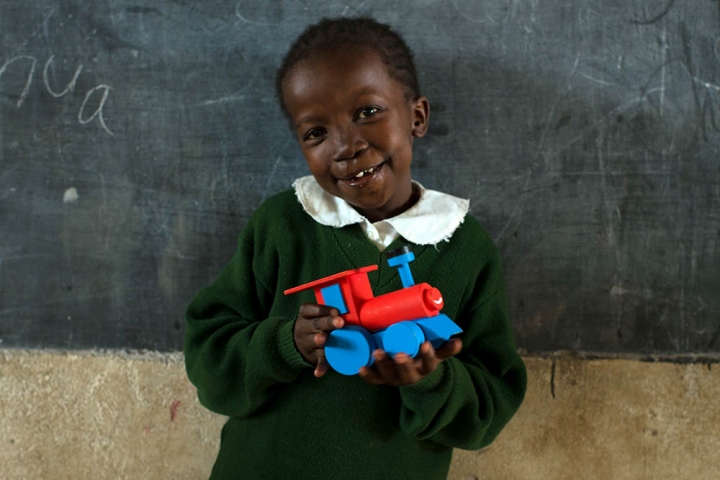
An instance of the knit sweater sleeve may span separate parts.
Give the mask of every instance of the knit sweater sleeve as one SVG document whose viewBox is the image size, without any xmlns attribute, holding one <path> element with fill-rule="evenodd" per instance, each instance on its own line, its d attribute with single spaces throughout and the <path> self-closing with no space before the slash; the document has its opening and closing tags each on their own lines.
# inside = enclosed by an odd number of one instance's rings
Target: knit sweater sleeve
<svg viewBox="0 0 720 480">
<path fill-rule="evenodd" d="M 186 369 L 190 381 L 197 387 L 199 400 L 209 410 L 228 416 L 247 416 L 266 406 L 309 365 L 295 348 L 293 337 L 293 318 L 269 317 L 274 293 L 264 280 L 267 269 L 258 264 L 257 246 L 249 224 L 238 241 L 238 248 L 231 261 L 212 284 L 199 292 L 186 311 L 186 329 L 184 346 Z"/>
<path fill-rule="evenodd" d="M 472 450 L 481 448 L 491 443 L 518 409 L 524 397 L 527 383 L 525 366 L 517 351 L 507 309 L 504 280 L 496 248 L 492 245 L 493 256 L 478 277 L 470 299 L 460 312 L 457 321 L 463 325 L 463 349 L 460 354 L 441 363 L 437 370 L 416 384 L 400 388 L 402 403 L 400 418 L 401 429 L 421 440 L 430 440 L 443 445 Z"/>
</svg>

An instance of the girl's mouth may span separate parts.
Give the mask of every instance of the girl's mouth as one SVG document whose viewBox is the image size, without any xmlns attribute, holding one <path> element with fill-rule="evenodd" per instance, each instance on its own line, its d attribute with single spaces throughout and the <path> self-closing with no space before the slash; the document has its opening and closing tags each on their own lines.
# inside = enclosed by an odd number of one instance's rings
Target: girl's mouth
<svg viewBox="0 0 720 480">
<path fill-rule="evenodd" d="M 359 172 L 353 176 L 348 178 L 342 179 L 343 182 L 349 184 L 353 186 L 359 186 L 363 185 L 367 183 L 377 176 L 382 169 L 386 162 L 383 162 L 378 165 L 369 168 Z"/>
</svg>

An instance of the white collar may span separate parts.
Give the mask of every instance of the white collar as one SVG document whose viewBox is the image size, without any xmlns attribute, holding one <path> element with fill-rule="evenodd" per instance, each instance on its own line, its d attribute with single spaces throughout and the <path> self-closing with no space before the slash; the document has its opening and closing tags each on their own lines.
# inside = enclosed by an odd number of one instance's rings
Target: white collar
<svg viewBox="0 0 720 480">
<path fill-rule="evenodd" d="M 434 245 L 443 240 L 447 241 L 462 223 L 469 209 L 469 200 L 424 188 L 418 182 L 413 182 L 421 195 L 416 204 L 401 214 L 383 221 L 388 223 L 403 237 L 413 243 L 421 245 Z M 343 200 L 324 191 L 312 175 L 296 179 L 293 185 L 296 195 L 304 210 L 318 223 L 337 228 L 357 223 L 370 222 Z"/>
</svg>

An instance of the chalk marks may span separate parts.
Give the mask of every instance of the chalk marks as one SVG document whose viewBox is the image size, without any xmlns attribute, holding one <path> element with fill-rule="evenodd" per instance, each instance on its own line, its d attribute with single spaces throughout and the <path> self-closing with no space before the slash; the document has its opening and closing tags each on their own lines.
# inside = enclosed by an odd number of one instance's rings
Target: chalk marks
<svg viewBox="0 0 720 480">
<path fill-rule="evenodd" d="M 566 86 L 564 90 L 555 100 L 548 113 L 547 120 L 545 123 L 545 127 L 542 133 L 535 151 L 535 158 L 540 158 L 541 156 L 545 164 L 548 165 L 548 159 L 543 154 L 543 149 L 546 137 L 552 124 L 551 120 L 555 115 L 556 108 L 560 102 L 562 100 L 570 93 L 573 88 L 571 81 L 575 74 L 581 58 L 580 52 L 577 52 L 573 66 L 566 80 Z"/>
<path fill-rule="evenodd" d="M 458 0 L 452 0 L 452 4 L 461 16 L 470 22 L 482 24 L 489 22 L 495 24 L 500 24 L 490 13 L 485 2 L 472 3 L 476 5 L 481 5 L 483 10 L 482 14 L 470 13 L 467 7 L 461 8 L 458 4 Z"/>
<path fill-rule="evenodd" d="M 367 0 L 363 0 L 360 4 L 351 8 L 351 6 L 350 5 L 346 5 L 341 15 L 340 16 L 344 17 L 349 16 L 353 16 L 357 15 L 359 11 L 363 9 L 367 3 Z"/>
<path fill-rule="evenodd" d="M 36 67 L 37 63 L 37 59 L 31 56 L 24 55 L 20 55 L 7 60 L 4 64 L 0 70 L 0 79 L 6 71 L 8 67 L 18 61 L 23 60 L 27 60 L 31 61 L 31 65 L 27 80 L 23 89 L 18 99 L 17 103 L 17 107 L 20 108 L 28 94 L 32 83 L 33 77 Z"/>
<path fill-rule="evenodd" d="M 79 195 L 76 188 L 74 187 L 70 187 L 72 188 L 69 188 L 64 192 L 63 201 L 66 204 L 75 202 L 79 199 Z"/>
<path fill-rule="evenodd" d="M 704 80 L 696 76 L 693 76 L 693 80 L 695 81 L 707 89 L 711 89 L 720 92 L 720 85 L 711 83 Z"/>
<path fill-rule="evenodd" d="M 78 113 L 78 122 L 83 125 L 87 124 L 97 117 L 103 128 L 106 132 L 112 136 L 114 136 L 113 132 L 109 130 L 102 114 L 102 111 L 110 91 L 113 88 L 107 85 L 101 84 L 88 91 Z M 87 103 L 94 93 L 99 90 L 103 91 L 101 99 L 98 106 L 89 118 L 85 119 L 83 117 L 84 110 Z"/>
<path fill-rule="evenodd" d="M 243 101 L 248 97 L 245 93 L 249 88 L 254 86 L 256 82 L 256 77 L 252 76 L 247 83 L 238 90 L 228 95 L 223 96 L 223 97 L 206 100 L 196 104 L 195 106 L 202 107 L 212 106 L 220 104 Z"/>
<path fill-rule="evenodd" d="M 274 163 L 270 174 L 268 175 L 265 187 L 263 190 L 262 199 L 266 199 L 273 190 L 270 187 L 272 180 L 276 178 L 276 174 L 278 167 L 281 162 L 283 158 L 283 153 L 288 144 L 290 140 L 289 135 L 282 144 L 282 145 L 279 149 L 280 153 L 276 159 Z"/>
<path fill-rule="evenodd" d="M 1 193 L 0 194 L 0 201 L 4 200 L 12 196 L 17 192 L 17 188 L 13 187 L 8 189 Z"/>
<path fill-rule="evenodd" d="M 638 105 L 641 114 L 639 117 L 643 123 L 645 135 L 641 138 L 647 151 L 660 155 L 687 152 L 698 141 L 701 131 L 706 138 L 708 129 L 719 131 L 715 116 L 720 86 L 704 80 L 694 75 L 688 62 L 679 58 L 670 58 L 655 69 L 641 90 Z"/>
<path fill-rule="evenodd" d="M 604 87 L 609 86 L 613 85 L 611 83 L 601 79 L 596 78 L 584 73 L 580 72 L 579 75 L 587 79 Z"/>
<path fill-rule="evenodd" d="M 78 112 L 77 118 L 80 125 L 86 125 L 97 118 L 104 131 L 113 137 L 115 135 L 109 128 L 103 115 L 103 111 L 112 87 L 105 84 L 100 84 L 87 91 Z M 16 103 L 17 108 L 21 108 L 27 97 L 33 82 L 38 60 L 35 56 L 19 55 L 5 61 L 0 70 L 0 81 L 10 67 L 21 66 L 23 62 L 27 63 L 27 77 Z M 82 64 L 78 65 L 70 80 L 62 91 L 58 91 L 51 84 L 49 72 L 55 56 L 51 55 L 45 63 L 42 72 L 42 81 L 45 91 L 54 98 L 59 99 L 74 91 L 78 80 L 84 68 Z M 97 91 L 101 96 L 98 105 L 92 113 L 88 116 L 85 112 L 87 104 Z"/>
<path fill-rule="evenodd" d="M 663 18 L 667 15 L 674 5 L 676 0 L 669 0 L 662 11 L 649 19 L 635 19 L 631 20 L 631 23 L 639 25 L 649 25 L 657 22 Z"/>
<path fill-rule="evenodd" d="M 48 70 L 54 58 L 54 55 L 51 56 L 46 63 L 42 74 L 45 87 L 48 93 L 54 97 L 59 98 L 65 95 L 70 92 L 74 91 L 78 78 L 83 69 L 83 65 L 81 64 L 78 66 L 71 80 L 63 91 L 59 92 L 55 92 L 50 85 L 50 82 L 48 78 Z"/>
<path fill-rule="evenodd" d="M 237 20 L 233 26 L 247 25 L 269 27 L 283 24 L 287 20 L 298 13 L 292 12 L 293 2 L 258 0 L 237 0 L 235 7 L 235 16 Z M 318 17 L 322 16 L 330 18 L 339 17 L 351 17 L 362 15 L 370 0 L 363 0 L 355 2 L 325 2 L 328 4 L 317 5 L 313 4 L 311 9 L 310 4 L 302 7 L 303 15 L 313 10 Z M 298 6 L 303 2 L 297 2 Z"/>
<path fill-rule="evenodd" d="M 236 4 L 235 11 L 236 17 L 243 23 L 254 25 L 265 26 L 275 25 L 281 23 L 282 19 L 282 11 L 277 9 L 281 2 L 261 2 L 261 5 L 265 8 L 247 8 L 247 10 L 257 13 L 258 11 L 267 10 L 267 6 L 270 5 L 275 6 L 275 11 L 267 12 L 266 17 L 272 18 L 268 21 L 256 20 L 249 18 L 243 13 L 245 9 L 243 5 L 246 1 L 241 0 Z"/>
<path fill-rule="evenodd" d="M 230 95 L 216 99 L 204 101 L 198 104 L 198 106 L 212 106 L 218 104 L 233 102 L 245 100 L 246 96 L 242 94 L 233 94 L 235 95 Z"/>
</svg>

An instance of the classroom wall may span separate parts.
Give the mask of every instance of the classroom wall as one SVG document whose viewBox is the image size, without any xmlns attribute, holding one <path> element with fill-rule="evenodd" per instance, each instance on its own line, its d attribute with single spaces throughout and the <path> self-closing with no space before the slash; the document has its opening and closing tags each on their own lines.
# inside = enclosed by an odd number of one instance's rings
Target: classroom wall
<svg viewBox="0 0 720 480">
<path fill-rule="evenodd" d="M 720 366 L 710 364 L 653 362 L 630 359 L 587 359 L 557 356 L 550 358 L 525 357 L 529 375 L 528 393 L 521 410 L 491 447 L 478 452 L 456 451 L 449 479 L 454 480 L 556 479 L 671 480 L 720 478 L 720 439 L 716 427 L 720 422 L 717 400 L 720 396 Z M 1 479 L 192 479 L 207 478 L 216 452 L 223 418 L 206 411 L 196 400 L 194 388 L 187 382 L 180 353 L 130 353 L 114 351 L 47 351 L 1 350 L 0 355 L 0 473 Z"/>
</svg>

